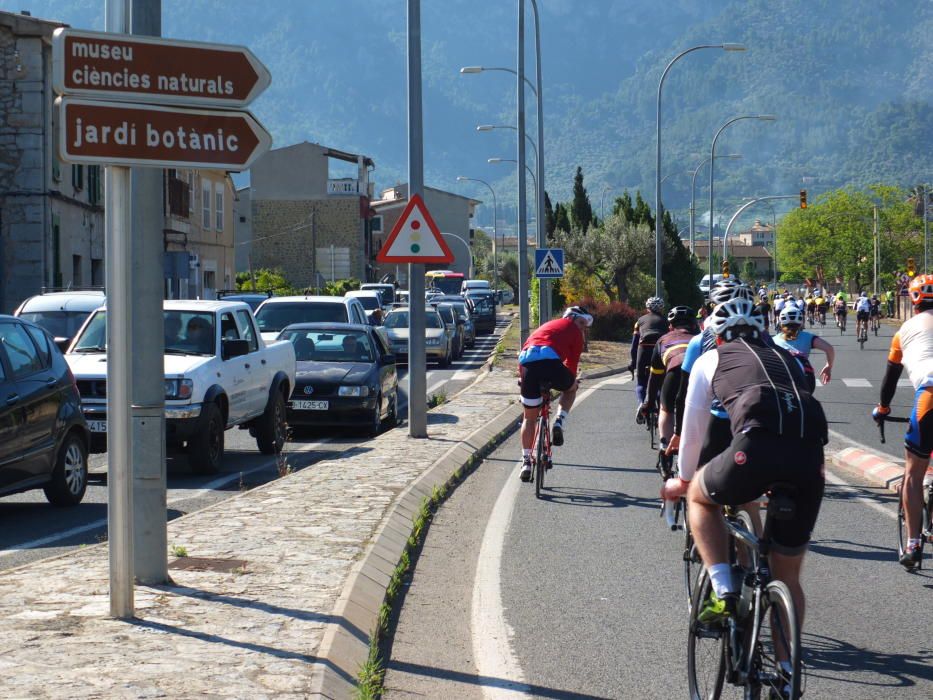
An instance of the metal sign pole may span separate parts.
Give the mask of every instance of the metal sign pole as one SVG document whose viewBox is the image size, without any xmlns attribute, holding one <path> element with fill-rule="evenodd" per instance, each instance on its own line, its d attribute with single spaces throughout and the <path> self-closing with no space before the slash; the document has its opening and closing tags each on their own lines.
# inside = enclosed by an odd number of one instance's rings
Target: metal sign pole
<svg viewBox="0 0 933 700">
<path fill-rule="evenodd" d="M 110 566 L 110 614 L 117 618 L 133 617 L 134 609 L 133 500 L 131 461 L 132 424 L 131 418 L 130 367 L 133 350 L 131 333 L 132 311 L 132 261 L 130 245 L 132 217 L 130 197 L 130 168 L 110 166 L 105 171 L 105 249 L 107 302 L 107 396 L 108 446 L 108 535 Z M 129 30 L 130 0 L 106 0 L 106 30 L 125 34 Z"/>
<path fill-rule="evenodd" d="M 165 583 L 168 579 L 167 562 L 167 488 L 165 452 L 164 385 L 163 270 L 159 263 L 163 255 L 162 169 L 134 167 L 131 171 L 132 222 L 130 245 L 133 266 L 130 298 L 135 304 L 130 325 L 133 351 L 131 358 L 131 400 L 132 440 L 134 572 L 136 581 L 148 585 Z M 130 28 L 133 34 L 161 35 L 161 0 L 132 0 Z"/>
<path fill-rule="evenodd" d="M 518 136 L 517 140 L 518 180 L 518 275 L 520 339 L 523 344 L 529 335 L 529 289 L 527 247 L 526 175 L 525 152 L 526 131 L 525 126 L 524 71 L 524 8 L 525 0 L 518 0 L 517 97 L 517 120 Z"/>
<path fill-rule="evenodd" d="M 424 263 L 408 265 L 409 289 L 409 382 L 408 404 L 410 437 L 427 438 L 427 417 L 425 331 L 426 324 Z M 420 0 L 408 0 L 408 80 L 409 200 L 416 195 L 423 196 L 423 132 L 422 109 L 421 40 Z"/>
</svg>

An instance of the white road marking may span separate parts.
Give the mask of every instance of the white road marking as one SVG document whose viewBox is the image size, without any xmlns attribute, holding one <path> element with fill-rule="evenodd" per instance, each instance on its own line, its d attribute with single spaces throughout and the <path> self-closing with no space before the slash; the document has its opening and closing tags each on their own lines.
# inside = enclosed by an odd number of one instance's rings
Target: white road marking
<svg viewBox="0 0 933 700">
<path fill-rule="evenodd" d="M 502 603 L 500 571 L 504 542 L 521 484 L 513 470 L 495 503 L 484 533 L 478 558 L 472 598 L 471 631 L 474 658 L 479 676 L 503 680 L 507 685 L 494 687 L 483 686 L 484 697 L 497 700 L 503 698 L 530 697 L 530 689 L 525 680 L 523 672 L 510 643 L 513 631 L 506 619 Z M 614 376 L 606 379 L 578 394 L 575 405 L 585 400 L 596 391 L 606 385 L 627 383 L 631 378 Z"/>
<path fill-rule="evenodd" d="M 472 379 L 475 375 L 475 370 L 458 370 L 451 378 L 452 381 L 461 380 L 467 380 Z"/>
<path fill-rule="evenodd" d="M 893 519 L 898 518 L 895 512 L 879 503 L 864 496 L 858 495 L 853 497 L 853 500 L 862 503 L 883 514 Z M 834 472 L 830 472 L 827 468 L 826 475 L 826 481 L 838 486 L 845 486 L 854 489 L 858 487 L 846 481 L 840 477 Z"/>
<path fill-rule="evenodd" d="M 902 387 L 912 387 L 913 385 L 909 378 L 902 378 L 897 381 L 897 386 Z"/>
<path fill-rule="evenodd" d="M 40 538 L 15 545 L 0 552 L 0 558 L 8 557 L 26 550 L 33 549 L 80 534 L 103 527 L 107 526 L 107 519 L 103 518 Z M 245 471 L 226 475 L 207 483 L 200 490 L 192 492 L 186 492 L 182 495 L 166 501 L 168 506 L 184 501 L 202 497 L 223 486 L 240 478 L 268 468 L 271 464 L 266 463 Z M 305 452 L 332 441 L 331 437 L 312 443 L 303 443 L 291 451 L 298 452 Z"/>
<path fill-rule="evenodd" d="M 851 388 L 871 388 L 871 383 L 867 379 L 861 378 L 844 378 L 840 380 L 848 387 Z"/>
</svg>

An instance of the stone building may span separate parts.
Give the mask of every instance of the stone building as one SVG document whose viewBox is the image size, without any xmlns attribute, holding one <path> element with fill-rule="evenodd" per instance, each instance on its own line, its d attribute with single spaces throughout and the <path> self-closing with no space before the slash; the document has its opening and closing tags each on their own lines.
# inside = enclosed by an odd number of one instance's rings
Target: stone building
<svg viewBox="0 0 933 700">
<path fill-rule="evenodd" d="M 773 250 L 774 238 L 774 230 L 772 226 L 767 224 L 763 224 L 760 219 L 756 219 L 754 225 L 745 231 L 738 232 L 735 239 L 747 245 L 760 246 L 764 246 Z"/>
<path fill-rule="evenodd" d="M 68 165 L 58 160 L 53 92 L 51 88 L 51 37 L 55 29 L 66 25 L 21 14 L 0 12 L 0 312 L 10 312 L 24 299 L 46 288 L 103 287 L 105 283 L 104 250 L 103 169 L 99 166 Z M 165 293 L 167 298 L 213 298 L 216 290 L 234 286 L 233 206 L 234 192 L 229 176 L 224 171 L 168 170 L 163 172 L 164 221 L 163 226 Z"/>
<path fill-rule="evenodd" d="M 762 245 L 747 245 L 731 238 L 728 243 L 728 256 L 734 260 L 736 266 L 730 271 L 744 279 L 748 275 L 744 268 L 749 261 L 754 268 L 754 280 L 770 280 L 774 273 L 773 264 L 774 260 L 770 251 Z M 698 257 L 700 269 L 705 272 L 708 268 L 708 241 L 696 241 L 694 253 Z M 714 274 L 720 273 L 718 266 L 722 258 L 722 243 L 714 240 L 713 254 L 714 258 Z"/>
<path fill-rule="evenodd" d="M 447 269 L 462 273 L 468 277 L 472 276 L 471 244 L 473 229 L 472 223 L 476 208 L 482 201 L 430 187 L 424 187 L 425 204 L 455 257 L 455 261 L 448 265 L 427 265 L 428 269 Z M 408 202 L 408 184 L 401 184 L 383 191 L 379 200 L 373 202 L 372 207 L 376 214 L 373 223 L 373 245 L 374 255 L 379 251 L 404 210 Z M 402 284 L 407 284 L 407 265 L 374 264 L 376 278 L 392 272 Z"/>
<path fill-rule="evenodd" d="M 46 287 L 104 286 L 104 231 L 102 170 L 97 166 L 64 165 L 55 156 L 53 100 L 51 85 L 51 35 L 61 23 L 0 11 L 0 311 L 9 313 L 24 299 Z"/>
<path fill-rule="evenodd" d="M 247 264 L 254 268 L 280 268 L 288 281 L 296 287 L 319 287 L 329 280 L 352 278 L 367 281 L 373 279 L 370 200 L 372 195 L 369 173 L 375 166 L 371 158 L 306 142 L 268 151 L 251 167 L 249 192 L 239 191 L 240 203 L 248 201 L 251 218 L 249 233 L 240 232 L 237 243 L 249 248 Z M 331 166 L 341 165 L 347 177 L 332 177 Z M 237 221 L 244 224 L 241 208 L 238 203 Z"/>
</svg>

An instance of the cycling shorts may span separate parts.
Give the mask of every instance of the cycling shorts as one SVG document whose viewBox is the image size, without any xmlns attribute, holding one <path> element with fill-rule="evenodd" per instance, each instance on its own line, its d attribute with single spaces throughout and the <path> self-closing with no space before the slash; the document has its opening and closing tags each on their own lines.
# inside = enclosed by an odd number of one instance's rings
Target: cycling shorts
<svg viewBox="0 0 933 700">
<path fill-rule="evenodd" d="M 681 373 L 676 368 L 666 372 L 660 391 L 660 407 L 666 412 L 671 413 L 675 412 L 677 393 L 678 395 L 681 379 Z"/>
<path fill-rule="evenodd" d="M 871 309 L 870 309 L 869 313 L 870 317 L 879 317 L 880 319 L 881 313 L 880 307 L 876 307 Z"/>
<path fill-rule="evenodd" d="M 567 390 L 575 383 L 575 376 L 560 360 L 546 359 L 520 365 L 521 380 L 521 403 L 527 407 L 536 407 L 542 405 L 542 383 L 546 382 L 550 384 L 553 389 L 562 392 Z"/>
<path fill-rule="evenodd" d="M 847 308 L 845 307 L 840 307 L 835 309 L 835 314 L 844 316 L 847 315 Z"/>
<path fill-rule="evenodd" d="M 923 387 L 916 391 L 914 405 L 909 421 L 909 428 L 905 436 L 905 448 L 913 454 L 922 458 L 929 458 L 933 449 L 933 387 Z"/>
<path fill-rule="evenodd" d="M 857 321 L 868 321 L 869 315 L 869 311 L 857 311 L 856 316 Z"/>
<path fill-rule="evenodd" d="M 792 520 L 775 520 L 772 525 L 773 551 L 788 555 L 802 554 L 806 549 L 818 516 L 824 488 L 823 448 L 819 441 L 798 439 L 774 434 L 762 429 L 754 429 L 735 435 L 728 448 L 703 468 L 698 474 L 700 488 L 709 501 L 722 505 L 738 505 L 752 501 L 767 491 L 776 482 L 788 483 L 796 486 L 796 514 Z"/>
</svg>

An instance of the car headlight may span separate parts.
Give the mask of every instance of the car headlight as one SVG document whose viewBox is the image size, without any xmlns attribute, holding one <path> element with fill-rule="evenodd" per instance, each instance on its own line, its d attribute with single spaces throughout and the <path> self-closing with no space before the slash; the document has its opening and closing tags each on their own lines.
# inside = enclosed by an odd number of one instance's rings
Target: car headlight
<svg viewBox="0 0 933 700">
<path fill-rule="evenodd" d="M 189 379 L 166 379 L 164 383 L 165 400 L 182 400 L 191 398 L 193 391 L 193 380 Z"/>
<path fill-rule="evenodd" d="M 364 397 L 369 395 L 369 387 L 365 386 L 340 386 L 338 390 L 338 395 L 345 397 Z"/>
<path fill-rule="evenodd" d="M 426 338 L 425 343 L 426 345 L 431 346 L 436 346 L 440 345 L 440 338 L 434 337 L 432 338 Z"/>
</svg>

